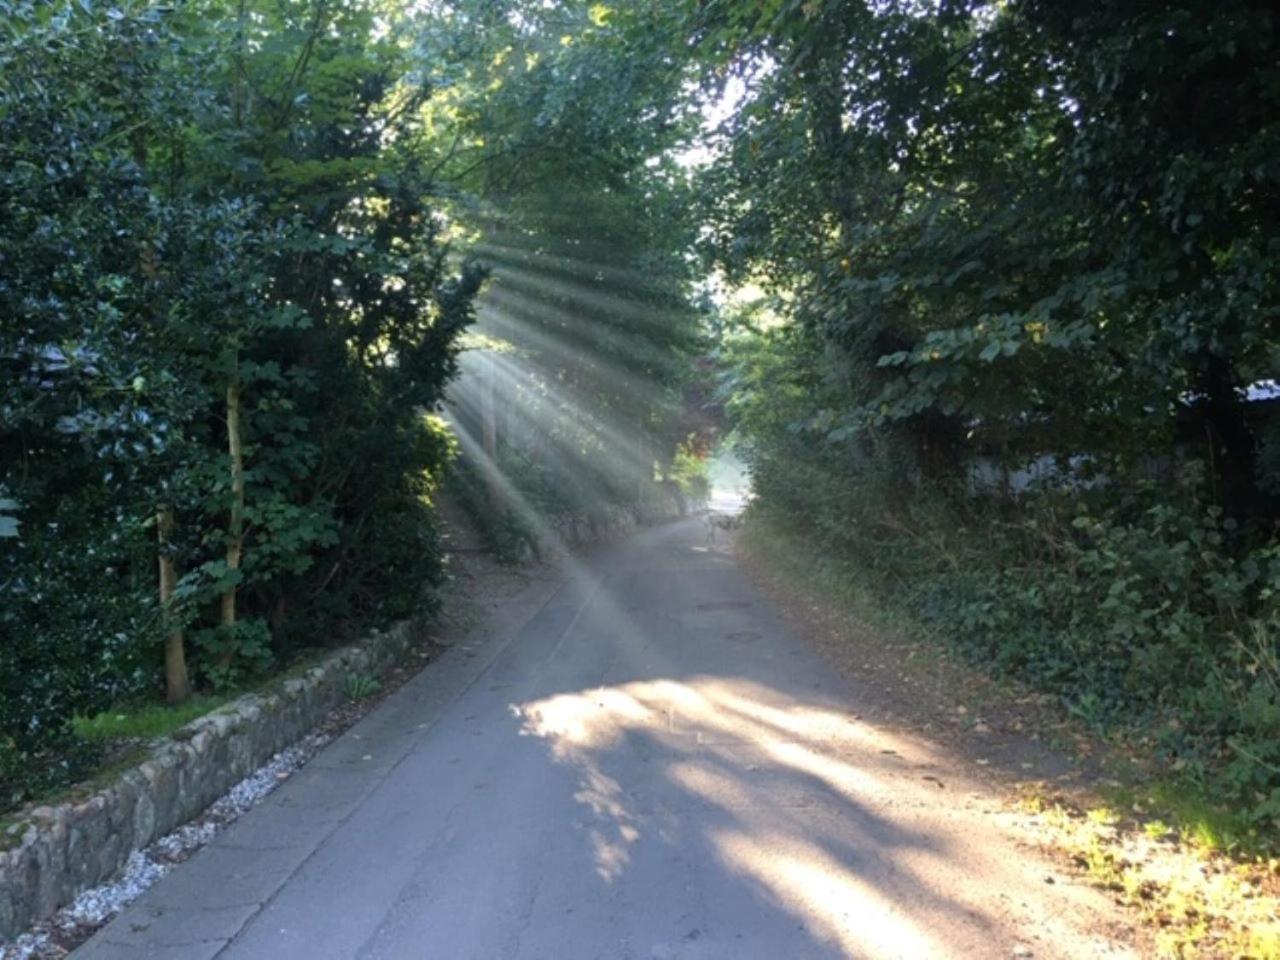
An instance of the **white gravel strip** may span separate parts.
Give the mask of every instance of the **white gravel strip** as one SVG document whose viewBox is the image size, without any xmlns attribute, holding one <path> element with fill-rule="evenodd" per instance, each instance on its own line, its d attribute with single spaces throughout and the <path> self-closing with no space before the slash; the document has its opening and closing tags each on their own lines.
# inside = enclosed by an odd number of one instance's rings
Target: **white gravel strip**
<svg viewBox="0 0 1280 960">
<path fill-rule="evenodd" d="M 78 941 L 77 933 L 96 929 L 118 914 L 176 865 L 205 845 L 221 830 L 263 799 L 333 738 L 330 733 L 313 733 L 273 757 L 270 761 L 238 783 L 197 818 L 131 855 L 122 873 L 113 881 L 83 892 L 71 904 L 9 944 L 0 946 L 0 960 L 61 960 L 68 952 L 58 941 Z"/>
</svg>

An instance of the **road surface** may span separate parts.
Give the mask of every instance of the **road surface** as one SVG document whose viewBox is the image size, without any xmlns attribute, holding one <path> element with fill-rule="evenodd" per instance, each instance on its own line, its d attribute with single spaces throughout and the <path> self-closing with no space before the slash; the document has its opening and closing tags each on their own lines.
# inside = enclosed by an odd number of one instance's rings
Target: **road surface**
<svg viewBox="0 0 1280 960">
<path fill-rule="evenodd" d="M 560 587 L 536 589 L 491 617 L 73 954 L 76 960 L 159 958 L 250 960 L 417 958 L 447 960 L 786 960 L 1129 956 L 1128 949 L 1107 939 L 1117 920 L 1105 898 L 1070 880 L 1012 838 L 980 776 L 927 743 L 893 735 L 857 720 L 851 690 L 785 630 L 721 543 L 709 546 L 703 522 L 690 520 L 650 530 L 578 562 Z"/>
</svg>

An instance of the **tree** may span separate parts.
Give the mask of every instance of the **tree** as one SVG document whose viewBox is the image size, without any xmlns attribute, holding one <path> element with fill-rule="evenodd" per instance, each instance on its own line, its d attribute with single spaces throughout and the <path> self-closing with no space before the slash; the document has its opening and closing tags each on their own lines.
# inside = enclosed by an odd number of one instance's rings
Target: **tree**
<svg viewBox="0 0 1280 960">
<path fill-rule="evenodd" d="M 1047 4 L 948 4 L 929 14 L 908 5 L 709 5 L 687 25 L 706 53 L 708 67 L 750 77 L 748 100 L 727 126 L 724 158 L 707 175 L 713 258 L 731 277 L 767 276 L 776 288 L 797 293 L 791 314 L 832 351 L 831 373 L 850 393 L 823 428 L 836 446 L 869 428 L 897 433 L 930 477 L 956 476 L 979 450 L 1018 464 L 1048 452 L 1088 456 L 1114 472 L 1168 450 L 1187 415 L 1205 420 L 1221 502 L 1247 516 L 1271 511 L 1257 491 L 1256 444 L 1244 419 L 1238 391 L 1272 367 L 1276 337 L 1274 276 L 1266 252 L 1275 234 L 1274 129 L 1262 119 L 1274 97 L 1264 65 L 1274 62 L 1275 15 L 1263 4 L 1108 5 L 1089 12 Z"/>
<path fill-rule="evenodd" d="M 767 313 L 731 307 L 722 348 L 731 365 L 725 388 L 756 486 L 755 514 L 819 554 L 816 575 L 858 580 L 983 663 L 1018 674 L 1058 694 L 1093 723 L 1170 723 L 1164 747 L 1192 760 L 1199 783 L 1265 822 L 1280 809 L 1276 745 L 1280 686 L 1257 663 L 1273 656 L 1277 632 L 1276 419 L 1256 400 L 1280 364 L 1280 215 L 1277 160 L 1280 24 L 1272 5 L 1250 2 L 1106 3 L 749 3 L 730 0 L 673 10 L 667 24 L 675 48 L 696 50 L 706 92 L 737 84 L 743 95 L 718 134 L 718 153 L 699 184 L 708 225 L 702 252 L 731 288 L 762 287 Z"/>
<path fill-rule="evenodd" d="M 320 643 L 352 624 L 416 610 L 441 570 L 428 501 L 448 457 L 448 442 L 424 415 L 440 402 L 483 272 L 451 261 L 422 157 L 411 148 L 430 89 L 412 78 L 398 17 L 374 3 L 246 3 L 179 7 L 10 4 L 0 50 L 0 223 L 0 362 L 3 366 L 0 480 L 5 489 L 0 579 L 12 601 L 0 615 L 0 782 L 8 798 L 40 786 L 22 773 L 39 766 L 52 779 L 69 776 L 81 758 L 69 722 L 167 679 L 170 698 L 181 698 L 187 681 L 223 686 L 288 655 L 299 639 Z"/>
</svg>

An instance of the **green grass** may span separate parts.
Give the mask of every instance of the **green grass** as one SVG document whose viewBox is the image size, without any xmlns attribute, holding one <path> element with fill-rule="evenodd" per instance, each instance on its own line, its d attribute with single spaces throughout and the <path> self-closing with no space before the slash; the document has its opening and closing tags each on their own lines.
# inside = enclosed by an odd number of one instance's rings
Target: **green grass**
<svg viewBox="0 0 1280 960">
<path fill-rule="evenodd" d="M 131 739 L 155 739 L 166 736 L 190 722 L 242 696 L 270 688 L 287 680 L 301 676 L 318 664 L 333 651 L 327 649 L 308 650 L 283 668 L 252 679 L 240 687 L 218 693 L 200 693 L 175 706 L 156 700 L 123 703 L 92 717 L 77 717 L 72 721 L 76 734 L 86 740 L 99 743 Z"/>
<path fill-rule="evenodd" d="M 99 758 L 97 764 L 87 760 L 73 782 L 49 787 L 10 803 L 0 802 L 0 815 L 7 815 L 14 809 L 33 803 L 51 804 L 87 796 L 145 758 L 150 748 L 147 742 L 171 735 L 174 731 L 244 695 L 271 689 L 289 679 L 301 676 L 321 662 L 333 650 L 322 648 L 308 650 L 280 670 L 253 678 L 238 688 L 221 692 L 196 694 L 180 705 L 170 705 L 159 700 L 138 700 L 123 702 L 95 716 L 74 718 L 72 724 L 75 734 Z M 0 816 L 0 852 L 13 840 L 3 831 L 18 821 Z"/>
<path fill-rule="evenodd" d="M 128 739 L 156 739 L 167 735 L 195 719 L 216 709 L 238 696 L 238 691 L 222 694 L 197 695 L 178 705 L 172 706 L 161 703 L 142 703 L 122 705 L 92 717 L 77 717 L 73 722 L 76 733 L 85 740 L 101 742 Z"/>
<path fill-rule="evenodd" d="M 1277 853 L 1276 839 L 1260 832 L 1242 813 L 1214 804 L 1199 785 L 1178 780 L 1150 777 L 1139 786 L 1101 786 L 1098 791 L 1111 806 L 1123 810 L 1143 809 L 1147 817 L 1157 817 L 1144 827 L 1149 832 L 1176 833 L 1181 841 L 1209 852 L 1259 857 Z"/>
</svg>

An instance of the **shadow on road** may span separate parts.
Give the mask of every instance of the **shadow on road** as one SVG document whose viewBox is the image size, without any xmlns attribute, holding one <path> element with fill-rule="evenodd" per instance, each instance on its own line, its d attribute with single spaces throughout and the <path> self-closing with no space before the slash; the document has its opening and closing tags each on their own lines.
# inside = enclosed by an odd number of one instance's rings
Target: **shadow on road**
<svg viewBox="0 0 1280 960">
<path fill-rule="evenodd" d="M 1038 939 L 1036 955 L 1090 956 L 1092 893 L 1059 889 L 1047 898 L 1043 865 L 1002 836 L 990 816 L 992 801 L 976 784 L 959 781 L 931 746 L 871 728 L 850 715 L 847 693 L 809 652 L 797 649 L 722 551 L 706 548 L 694 526 L 685 523 L 655 533 L 609 558 L 606 575 L 542 667 L 548 679 L 570 664 L 592 663 L 601 682 L 510 704 L 520 735 L 540 740 L 552 760 L 573 773 L 580 839 L 590 850 L 595 884 L 624 887 L 662 881 L 661 863 L 701 862 L 699 870 L 671 869 L 672 882 L 694 875 L 689 898 L 733 904 L 754 956 L 857 957 L 1007 956 Z M 698 929 L 689 932 L 690 943 L 708 932 Z M 696 956 L 730 956 L 715 949 Z"/>
</svg>

